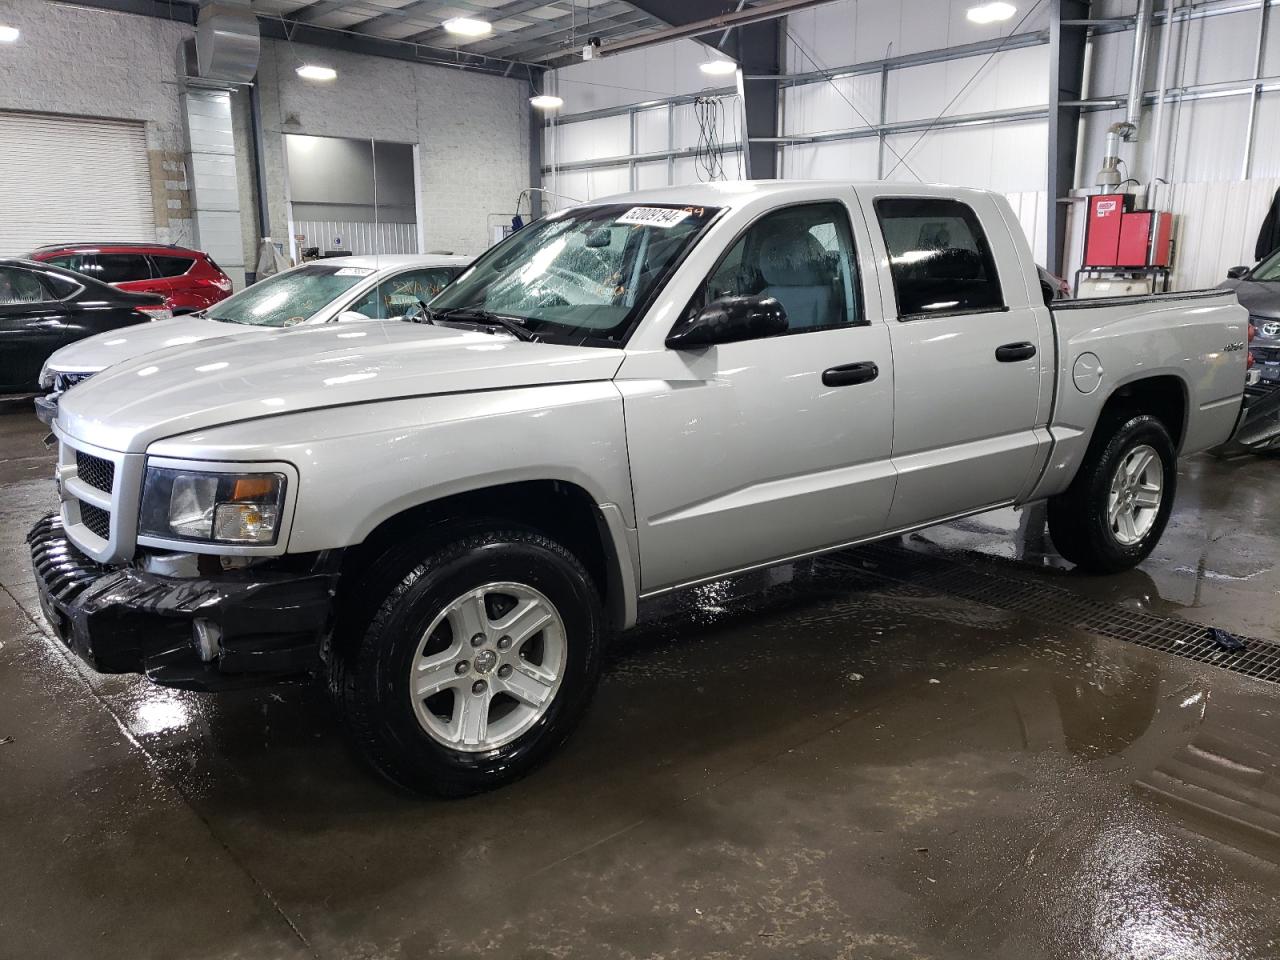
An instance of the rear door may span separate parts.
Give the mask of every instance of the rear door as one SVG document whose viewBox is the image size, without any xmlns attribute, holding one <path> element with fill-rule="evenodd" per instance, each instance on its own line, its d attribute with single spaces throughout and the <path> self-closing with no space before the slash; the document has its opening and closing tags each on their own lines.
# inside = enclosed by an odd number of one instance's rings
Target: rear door
<svg viewBox="0 0 1280 960">
<path fill-rule="evenodd" d="M 1051 394 L 1054 357 L 1051 322 L 1038 289 L 1028 290 L 1029 253 L 1015 244 L 998 206 L 990 195 L 964 191 L 960 199 L 939 195 L 913 197 L 870 189 L 863 196 L 864 208 L 876 234 L 894 363 L 893 462 L 899 477 L 887 527 L 894 529 L 1014 501 L 1024 487 L 1047 438 L 1040 429 Z"/>
<path fill-rule="evenodd" d="M 123 289 L 143 289 L 164 295 L 171 307 L 191 311 L 201 309 L 216 301 L 210 296 L 218 291 L 209 284 L 202 290 L 197 278 L 186 275 L 196 262 L 191 256 L 165 255 L 151 255 L 147 257 L 151 267 L 153 277 L 149 283 L 135 287 L 121 285 Z"/>
<path fill-rule="evenodd" d="M 775 297 L 787 311 L 790 330 L 784 335 L 693 349 L 630 350 L 615 380 L 623 394 L 644 591 L 648 592 L 831 547 L 880 531 L 892 499 L 892 381 L 889 332 L 880 315 L 878 295 L 869 301 L 861 277 L 875 267 L 865 252 L 865 223 L 841 201 L 826 200 L 785 206 L 759 215 L 730 245 L 719 261 L 700 281 L 688 311 L 725 296 L 758 294 Z"/>
<path fill-rule="evenodd" d="M 95 257 L 95 272 L 88 274 L 102 282 L 114 285 L 124 290 L 136 292 L 152 292 L 158 290 L 151 263 L 148 257 L 140 252 L 126 251 L 100 252 Z"/>
<path fill-rule="evenodd" d="M 0 392 L 24 392 L 36 389 L 41 368 L 47 357 L 62 345 L 66 337 L 66 308 L 35 271 L 13 266 L 0 266 Z"/>
</svg>

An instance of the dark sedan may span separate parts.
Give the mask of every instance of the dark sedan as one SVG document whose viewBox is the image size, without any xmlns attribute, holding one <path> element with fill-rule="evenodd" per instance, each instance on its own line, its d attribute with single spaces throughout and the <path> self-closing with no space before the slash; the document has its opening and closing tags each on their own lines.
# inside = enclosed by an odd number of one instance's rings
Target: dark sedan
<svg viewBox="0 0 1280 960">
<path fill-rule="evenodd" d="M 146 322 L 168 313 L 162 296 L 152 293 L 129 293 L 63 268 L 27 260 L 0 258 L 0 394 L 36 392 L 43 363 L 54 351 L 67 344 L 98 333 Z"/>
</svg>

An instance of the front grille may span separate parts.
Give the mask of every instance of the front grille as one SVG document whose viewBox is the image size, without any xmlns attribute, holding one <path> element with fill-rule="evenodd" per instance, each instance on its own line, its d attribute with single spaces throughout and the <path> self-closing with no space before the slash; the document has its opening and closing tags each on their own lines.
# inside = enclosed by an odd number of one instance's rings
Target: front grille
<svg viewBox="0 0 1280 960">
<path fill-rule="evenodd" d="M 79 505 L 82 523 L 95 535 L 104 540 L 110 540 L 110 513 L 88 503 L 81 501 Z"/>
<path fill-rule="evenodd" d="M 1280 362 L 1280 347 L 1256 346 L 1250 348 L 1254 356 L 1256 361 L 1268 363 Z"/>
<path fill-rule="evenodd" d="M 112 493 L 114 482 L 115 464 L 109 460 L 91 455 L 77 450 L 76 455 L 77 473 L 79 478 L 88 485 L 106 493 Z"/>
</svg>

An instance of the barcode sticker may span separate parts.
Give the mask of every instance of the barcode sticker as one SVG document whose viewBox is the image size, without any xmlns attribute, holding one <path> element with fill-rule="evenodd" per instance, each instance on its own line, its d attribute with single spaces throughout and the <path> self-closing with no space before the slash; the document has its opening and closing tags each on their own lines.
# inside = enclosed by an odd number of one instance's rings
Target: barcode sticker
<svg viewBox="0 0 1280 960">
<path fill-rule="evenodd" d="M 344 267 L 336 271 L 336 276 L 353 276 L 362 277 L 370 275 L 376 271 L 370 268 L 348 267 Z"/>
<path fill-rule="evenodd" d="M 682 209 L 651 207 L 634 207 L 618 218 L 614 223 L 623 224 L 669 228 L 678 224 L 689 216 L 690 211 Z"/>
</svg>

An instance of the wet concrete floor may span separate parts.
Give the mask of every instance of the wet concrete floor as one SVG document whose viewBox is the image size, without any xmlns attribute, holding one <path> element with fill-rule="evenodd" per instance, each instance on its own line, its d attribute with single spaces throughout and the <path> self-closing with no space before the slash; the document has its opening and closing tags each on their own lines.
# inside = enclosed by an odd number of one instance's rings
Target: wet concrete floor
<svg viewBox="0 0 1280 960">
<path fill-rule="evenodd" d="M 894 578 L 865 550 L 703 588 L 649 609 L 650 622 L 615 642 L 599 695 L 583 729 L 551 764 L 512 788 L 460 802 L 407 797 L 369 775 L 347 746 L 319 688 L 303 684 L 214 696 L 164 691 L 135 678 L 88 675 L 42 629 L 22 535 L 53 502 L 39 424 L 20 408 L 0 419 L 0 957 L 649 958 L 1272 958 L 1280 954 L 1280 686 Z M 890 548 L 925 553 L 974 575 L 1040 583 L 1122 608 L 1183 617 L 1278 643 L 1280 460 L 1184 461 L 1176 514 L 1160 549 L 1140 570 L 1106 580 L 1075 576 L 1051 553 L 1037 511 L 1008 511 L 926 531 Z"/>
</svg>

